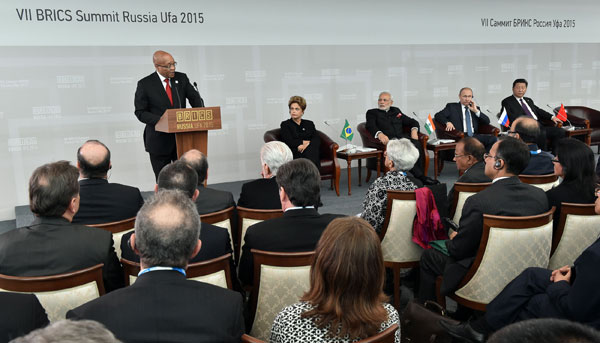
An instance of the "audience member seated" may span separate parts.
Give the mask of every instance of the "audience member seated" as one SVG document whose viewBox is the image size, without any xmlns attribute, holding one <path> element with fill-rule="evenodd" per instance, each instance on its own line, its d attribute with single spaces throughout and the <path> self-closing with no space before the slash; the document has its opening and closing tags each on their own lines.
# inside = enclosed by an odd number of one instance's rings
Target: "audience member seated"
<svg viewBox="0 0 600 343">
<path fill-rule="evenodd" d="M 560 177 L 563 181 L 558 186 L 546 192 L 550 206 L 555 206 L 556 208 L 554 215 L 554 227 L 557 227 L 560 218 L 561 202 L 574 203 L 594 203 L 595 199 L 595 190 L 597 185 L 597 181 L 594 169 L 594 155 L 590 147 L 578 140 L 573 138 L 560 139 L 557 145 L 557 155 L 554 161 L 554 173 Z"/>
<path fill-rule="evenodd" d="M 281 204 L 279 198 L 279 189 L 275 177 L 280 166 L 285 163 L 293 160 L 293 155 L 290 149 L 285 143 L 278 141 L 271 141 L 263 145 L 260 152 L 261 165 L 262 167 L 261 174 L 262 178 L 243 184 L 237 206 L 254 209 L 281 209 Z"/>
<path fill-rule="evenodd" d="M 95 140 L 88 140 L 77 151 L 77 168 L 79 169 L 80 201 L 79 209 L 73 219 L 72 223 L 94 224 L 114 222 L 134 217 L 144 201 L 138 188 L 115 183 L 109 183 L 107 175 L 112 166 L 110 156 L 110 151 L 102 142 Z"/>
<path fill-rule="evenodd" d="M 390 92 L 380 92 L 378 99 L 378 108 L 371 109 L 366 112 L 366 128 L 372 136 L 380 141 L 383 145 L 387 145 L 390 140 L 403 138 L 410 139 L 411 143 L 418 149 L 418 159 L 411 170 L 411 173 L 425 184 L 437 184 L 438 182 L 424 175 L 425 157 L 425 152 L 418 140 L 419 126 L 418 121 L 403 114 L 399 108 L 391 106 L 394 103 Z M 404 133 L 404 127 L 411 127 L 410 136 Z"/>
<path fill-rule="evenodd" d="M 458 170 L 461 175 L 456 182 L 467 183 L 479 183 L 490 182 L 491 180 L 485 173 L 485 165 L 483 157 L 485 152 L 485 147 L 480 141 L 472 137 L 465 137 L 457 143 L 455 150 L 454 159 Z M 449 203 L 451 203 L 454 195 L 454 187 L 453 185 L 448 194 Z"/>
<path fill-rule="evenodd" d="M 317 245 L 310 273 L 310 288 L 299 302 L 285 308 L 277 315 L 272 326 L 270 342 L 274 343 L 293 342 L 349 342 L 373 336 L 395 324 L 399 324 L 399 318 L 396 309 L 388 303 L 388 297 L 383 293 L 384 273 L 383 257 L 379 238 L 368 223 L 357 217 L 347 217 L 333 220 L 327 227 Z M 395 332 L 395 342 L 400 343 L 400 329 Z"/>
<path fill-rule="evenodd" d="M 395 139 L 390 140 L 384 153 L 386 167 L 389 171 L 374 181 L 369 187 L 363 203 L 363 210 L 361 217 L 371 224 L 378 234 L 381 230 L 385 219 L 387 204 L 387 190 L 393 190 L 410 191 L 423 186 L 419 180 L 409 174 L 408 170 L 412 169 L 414 164 L 418 159 L 418 151 L 409 140 L 404 138 L 399 140 Z"/>
<path fill-rule="evenodd" d="M 510 123 L 514 123 L 518 118 L 523 117 L 532 119 L 536 121 L 544 120 L 551 123 L 554 126 L 548 126 L 542 125 L 541 132 L 538 140 L 534 141 L 542 149 L 555 151 L 555 146 L 558 140 L 565 137 L 566 133 L 564 129 L 556 127 L 556 125 L 563 122 L 555 116 L 536 106 L 531 98 L 524 97 L 529 83 L 524 79 L 517 79 L 513 82 L 512 95 L 502 100 L 501 104 L 502 108 L 506 110 Z M 546 137 L 550 140 L 551 145 L 547 148 Z"/>
<path fill-rule="evenodd" d="M 31 212 L 36 216 L 31 225 L 12 230 L 0 235 L 0 274 L 16 276 L 44 276 L 65 273 L 79 270 L 103 263 L 103 277 L 106 290 L 110 291 L 123 286 L 123 273 L 115 252 L 111 233 L 104 230 L 71 223 L 72 219 L 79 207 L 79 195 L 78 170 L 67 161 L 61 161 L 43 165 L 34 171 L 29 181 L 29 196 Z"/>
<path fill-rule="evenodd" d="M 521 141 L 511 137 L 505 137 L 494 144 L 489 154 L 485 154 L 485 174 L 492 180 L 493 184 L 467 199 L 463 208 L 458 231 L 451 234 L 450 239 L 446 241 L 447 252 L 443 253 L 434 249 L 425 250 L 420 261 L 420 280 L 418 298 L 423 301 L 428 300 L 435 300 L 436 288 L 435 284 L 437 276 L 443 275 L 443 281 L 441 291 L 444 296 L 450 294 L 455 290 L 473 262 L 480 244 L 483 227 L 483 215 L 487 214 L 507 216 L 524 216 L 540 214 L 549 210 L 548 202 L 544 192 L 539 188 L 520 182 L 518 176 L 528 163 L 530 156 L 527 146 Z"/>
<path fill-rule="evenodd" d="M 595 343 L 600 342 L 600 332 L 590 327 L 574 322 L 562 319 L 546 318 L 542 319 L 531 319 L 515 323 L 505 327 L 492 335 L 487 342 L 492 343 L 562 343 L 568 342 L 587 343 Z"/>
<path fill-rule="evenodd" d="M 35 295 L 31 294 L 4 292 L 0 292 L 0 343 L 5 343 L 11 340 L 24 335 L 36 329 L 46 326 L 49 322 L 46 312 Z"/>
<path fill-rule="evenodd" d="M 534 318 L 555 318 L 571 320 L 600 329 L 600 292 L 600 279 L 598 275 L 598 265 L 600 265 L 600 237 L 576 259 L 573 266 L 565 266 L 554 271 L 542 268 L 528 268 L 507 285 L 487 306 L 485 315 L 475 321 L 462 323 L 455 325 L 444 325 L 448 332 L 453 336 L 482 343 L 487 335 L 512 323 Z M 600 198 L 595 201 L 595 212 L 600 215 Z"/>
<path fill-rule="evenodd" d="M 13 343 L 122 343 L 115 336 L 100 323 L 90 320 L 82 320 L 78 321 L 66 320 L 56 321 L 44 328 L 36 330 L 25 336 L 10 342 Z"/>
<path fill-rule="evenodd" d="M 198 178 L 197 188 L 199 193 L 195 202 L 200 215 L 219 211 L 236 205 L 233 196 L 230 192 L 204 187 L 204 182 L 207 176 L 208 168 L 208 162 L 206 156 L 201 152 L 195 149 L 192 149 L 183 154 L 180 159 L 188 164 L 196 171 Z"/>
<path fill-rule="evenodd" d="M 266 220 L 249 227 L 244 237 L 245 243 L 242 250 L 239 268 L 239 277 L 243 285 L 251 285 L 253 281 L 253 256 L 250 250 L 255 249 L 279 252 L 290 252 L 313 251 L 325 228 L 332 220 L 342 215 L 330 214 L 319 214 L 315 207 L 320 201 L 320 177 L 316 166 L 307 159 L 301 158 L 285 163 L 279 168 L 276 178 L 279 188 L 281 206 L 284 212 L 282 217 Z"/>
<path fill-rule="evenodd" d="M 320 138 L 313 122 L 302 118 L 306 107 L 306 100 L 300 96 L 293 96 L 289 99 L 288 104 L 290 119 L 281 122 L 280 126 L 281 132 L 281 138 L 285 144 L 287 144 L 293 154 L 293 159 L 305 158 L 313 162 L 318 170 L 320 167 Z"/>
<path fill-rule="evenodd" d="M 471 88 L 467 87 L 463 87 L 459 92 L 459 102 L 455 103 L 448 103 L 444 109 L 435 114 L 435 120 L 446 126 L 444 130 L 449 131 L 457 130 L 465 133 L 465 137 L 473 137 L 480 141 L 484 146 L 487 152 L 497 140 L 496 136 L 485 134 L 479 134 L 479 125 L 489 125 L 490 121 L 486 114 L 481 112 L 479 107 L 475 102 L 473 98 L 473 92 Z"/>
<path fill-rule="evenodd" d="M 195 206 L 188 195 L 175 190 L 163 190 L 154 195 L 140 210 L 136 219 L 135 232 L 131 237 L 131 244 L 140 257 L 141 270 L 135 284 L 96 299 L 67 312 L 67 319 L 88 319 L 95 320 L 103 324 L 121 340 L 125 342 L 164 342 L 168 341 L 193 342 L 239 342 L 244 330 L 244 324 L 242 316 L 242 298 L 239 293 L 206 283 L 186 279 L 187 261 L 201 249 L 200 232 L 200 219 Z"/>
<path fill-rule="evenodd" d="M 538 124 L 534 119 L 522 117 L 512 123 L 510 134 L 526 143 L 529 149 L 531 157 L 527 166 L 522 172 L 523 175 L 545 175 L 554 173 L 554 167 L 552 161 L 554 156 L 546 151 L 542 151 L 535 142 L 540 134 L 540 129 Z"/>
<path fill-rule="evenodd" d="M 176 161 L 164 167 L 160 172 L 158 176 L 158 183 L 155 187 L 155 193 L 165 190 L 177 190 L 182 192 L 188 196 L 192 201 L 195 201 L 199 192 L 196 188 L 197 182 L 197 174 L 187 163 L 180 161 Z M 199 239 L 203 242 L 203 247 L 198 254 L 192 257 L 189 261 L 191 263 L 208 260 L 219 257 L 232 252 L 229 233 L 227 229 L 206 223 L 201 223 L 201 227 Z M 132 249 L 130 243 L 130 238 L 133 234 L 133 231 L 123 235 L 121 243 L 122 257 L 127 260 L 139 262 L 139 256 Z M 235 272 L 232 260 L 231 261 L 232 267 L 231 271 Z M 232 272 L 232 277 L 236 274 Z"/>
</svg>

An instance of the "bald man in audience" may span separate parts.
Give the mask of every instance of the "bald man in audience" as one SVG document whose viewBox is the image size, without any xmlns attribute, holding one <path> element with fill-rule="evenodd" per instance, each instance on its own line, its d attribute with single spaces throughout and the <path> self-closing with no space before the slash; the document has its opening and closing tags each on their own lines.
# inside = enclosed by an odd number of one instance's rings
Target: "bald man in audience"
<svg viewBox="0 0 600 343">
<path fill-rule="evenodd" d="M 461 175 L 456 182 L 467 183 L 479 183 L 490 182 L 491 180 L 485 173 L 485 165 L 484 161 L 485 147 L 479 140 L 473 137 L 465 137 L 457 143 L 455 150 L 454 159 L 458 170 Z M 452 203 L 454 195 L 454 187 L 453 185 L 448 194 L 449 203 Z"/>
<path fill-rule="evenodd" d="M 88 140 L 77 151 L 77 167 L 79 171 L 80 197 L 80 205 L 79 210 L 73 219 L 73 223 L 94 224 L 114 222 L 134 217 L 143 204 L 143 198 L 138 188 L 115 183 L 108 183 L 108 172 L 112 167 L 110 150 L 101 142 L 97 140 Z"/>
<path fill-rule="evenodd" d="M 140 257 L 141 270 L 136 281 L 130 286 L 98 298 L 67 312 L 67 318 L 95 320 L 105 325 L 119 339 L 125 342 L 239 342 L 244 331 L 244 321 L 242 315 L 242 298 L 239 293 L 220 287 L 198 281 L 186 279 L 186 271 L 189 259 L 201 250 L 202 243 L 198 238 L 201 234 L 200 219 L 195 205 L 187 194 L 174 190 L 163 190 L 147 201 L 139 212 L 135 224 L 135 232 L 131 237 L 131 244 Z"/>
<path fill-rule="evenodd" d="M 540 134 L 540 128 L 538 122 L 532 118 L 520 117 L 512 123 L 509 134 L 526 143 L 529 149 L 531 157 L 527 166 L 522 172 L 523 175 L 545 175 L 554 173 L 554 165 L 552 161 L 554 156 L 548 152 L 541 150 L 535 142 L 537 141 Z"/>
<path fill-rule="evenodd" d="M 230 192 L 204 187 L 204 182 L 207 176 L 209 165 L 206 156 L 198 150 L 192 149 L 183 154 L 180 159 L 181 160 L 189 164 L 196 172 L 198 176 L 197 187 L 199 194 L 195 202 L 200 215 L 219 211 L 236 205 L 232 193 Z"/>
<path fill-rule="evenodd" d="M 15 276 L 46 276 L 71 272 L 102 264 L 103 279 L 106 290 L 111 291 L 124 285 L 123 272 L 113 247 L 112 234 L 108 231 L 71 223 L 74 216 L 78 211 L 80 199 L 79 195 L 78 170 L 67 161 L 61 161 L 43 165 L 34 171 L 29 181 L 29 196 L 31 212 L 36 216 L 30 225 L 12 230 L 0 235 L 0 274 Z"/>
</svg>

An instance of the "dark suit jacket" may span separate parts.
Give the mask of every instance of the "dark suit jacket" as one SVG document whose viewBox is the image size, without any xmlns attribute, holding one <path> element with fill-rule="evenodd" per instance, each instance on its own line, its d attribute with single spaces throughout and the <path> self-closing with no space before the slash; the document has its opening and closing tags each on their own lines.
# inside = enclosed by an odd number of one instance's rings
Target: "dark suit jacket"
<svg viewBox="0 0 600 343">
<path fill-rule="evenodd" d="M 0 343 L 6 343 L 15 338 L 23 336 L 36 329 L 46 326 L 49 322 L 45 311 L 35 295 L 31 294 L 0 292 Z"/>
<path fill-rule="evenodd" d="M 521 116 L 525 116 L 526 114 L 521 105 L 514 95 L 512 95 L 502 100 L 501 104 L 502 108 L 506 109 L 507 113 L 510 123 L 514 122 L 517 118 Z M 538 107 L 534 103 L 532 99 L 527 97 L 523 97 L 524 101 L 528 104 L 529 107 L 537 117 L 539 121 L 539 119 L 551 120 L 553 115 Z"/>
<path fill-rule="evenodd" d="M 413 119 L 402 113 L 400 109 L 393 106 L 386 112 L 377 108 L 368 110 L 366 114 L 366 127 L 370 134 L 374 137 L 377 132 L 380 131 L 390 138 L 410 138 L 410 135 L 404 133 L 403 128 L 404 127 L 414 128 L 413 127 L 419 128 L 419 124 L 417 120 Z"/>
<path fill-rule="evenodd" d="M 593 204 L 595 201 L 595 196 L 592 189 L 587 193 L 583 191 L 578 187 L 576 186 L 576 182 L 571 181 L 569 182 L 563 181 L 561 184 L 554 188 L 546 191 L 546 194 L 550 207 L 555 206 L 556 208 L 554 215 L 554 220 L 553 224 L 555 228 L 558 226 L 560 217 L 561 205 L 564 202 L 570 203 Z"/>
<path fill-rule="evenodd" d="M 144 201 L 138 188 L 115 183 L 110 183 L 105 179 L 85 179 L 79 181 L 80 187 L 80 206 L 78 211 L 73 219 L 73 223 L 93 224 L 106 223 L 127 219 L 136 216 Z"/>
<path fill-rule="evenodd" d="M 448 103 L 444 109 L 439 112 L 435 114 L 435 120 L 445 125 L 450 121 L 458 131 L 467 132 L 467 131 L 463 126 L 463 111 L 461 103 Z M 473 128 L 473 133 L 478 133 L 479 125 L 485 125 L 490 123 L 489 119 L 484 113 L 480 111 L 479 118 L 475 113 L 471 112 L 471 121 Z"/>
<path fill-rule="evenodd" d="M 230 192 L 209 188 L 205 188 L 202 184 L 196 187 L 199 191 L 199 194 L 196 200 L 196 204 L 199 215 L 206 214 L 216 212 L 236 205 L 233 196 Z"/>
<path fill-rule="evenodd" d="M 526 168 L 520 174 L 527 175 L 545 175 L 554 173 L 554 166 L 552 160 L 554 157 L 553 155 L 545 151 L 541 151 L 538 153 L 532 153 L 528 164 Z M 538 150 L 538 146 L 535 144 L 528 144 L 529 150 L 535 152 Z"/>
<path fill-rule="evenodd" d="M 318 241 L 327 225 L 334 219 L 343 215 L 331 214 L 320 214 L 314 209 L 304 209 L 288 210 L 279 218 L 270 219 L 250 226 L 246 232 L 244 245 L 241 256 L 239 268 L 239 277 L 244 285 L 250 285 L 253 281 L 253 256 L 250 250 L 255 249 L 278 252 L 295 252 L 310 251 L 314 250 Z"/>
<path fill-rule="evenodd" d="M 264 178 L 257 179 L 243 184 L 237 206 L 254 209 L 281 209 L 281 203 L 279 197 L 279 188 L 275 177 L 266 179 Z"/>
<path fill-rule="evenodd" d="M 465 268 L 469 267 L 473 261 L 480 243 L 483 229 L 483 214 L 487 214 L 507 216 L 520 216 L 537 215 L 549 210 L 548 202 L 544 192 L 539 188 L 520 182 L 517 176 L 497 181 L 484 190 L 468 198 L 465 203 L 459 225 L 458 234 L 451 240 L 447 240 L 446 243 L 450 256 Z"/>
<path fill-rule="evenodd" d="M 188 99 L 192 107 L 197 107 L 201 106 L 201 99 L 198 93 L 190 83 L 187 77 L 184 73 L 176 72 L 171 82 L 173 105 L 170 102 L 165 90 L 163 83 L 157 73 L 154 72 L 138 82 L 134 100 L 135 110 L 136 117 L 142 122 L 146 124 L 144 132 L 144 144 L 147 152 L 157 155 L 169 155 L 175 150 L 175 138 L 173 134 L 159 132 L 155 131 L 155 125 L 166 110 L 173 108 L 186 108 L 186 99 Z"/>
<path fill-rule="evenodd" d="M 469 183 L 478 183 L 491 182 L 491 179 L 485 175 L 485 165 L 484 161 L 480 161 L 472 166 L 464 172 L 464 174 L 459 177 L 456 182 Z M 448 194 L 448 200 L 450 204 L 452 203 L 454 194 L 454 184 Z"/>
<path fill-rule="evenodd" d="M 30 226 L 15 229 L 0 235 L 0 273 L 15 276 L 42 276 L 60 274 L 80 270 L 103 262 L 103 277 L 106 290 L 110 291 L 124 286 L 123 272 L 114 250 L 112 236 L 110 232 L 104 230 L 71 223 L 61 217 L 37 217 Z"/>
<path fill-rule="evenodd" d="M 192 280 L 186 280 L 183 275 L 175 271 L 152 271 L 140 276 L 133 285 L 103 296 L 67 312 L 67 319 L 86 319 L 95 320 L 105 325 L 116 337 L 124 342 L 240 342 L 240 338 L 244 331 L 244 322 L 242 316 L 242 299 L 240 294 L 220 287 Z"/>
</svg>

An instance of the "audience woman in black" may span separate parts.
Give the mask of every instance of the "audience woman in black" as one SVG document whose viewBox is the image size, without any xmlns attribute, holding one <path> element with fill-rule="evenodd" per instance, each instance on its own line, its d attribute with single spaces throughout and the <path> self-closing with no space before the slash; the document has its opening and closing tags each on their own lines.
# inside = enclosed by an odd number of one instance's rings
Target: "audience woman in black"
<svg viewBox="0 0 600 343">
<path fill-rule="evenodd" d="M 562 178 L 562 182 L 556 187 L 546 192 L 548 200 L 550 206 L 556 206 L 556 210 L 554 213 L 554 226 L 557 227 L 560 216 L 561 202 L 576 203 L 594 203 L 595 199 L 596 177 L 595 170 L 594 155 L 590 147 L 578 140 L 573 138 L 560 139 L 557 144 L 556 149 L 556 156 L 553 161 L 554 163 L 554 173 Z"/>
<path fill-rule="evenodd" d="M 372 336 L 399 322 L 398 312 L 387 301 L 387 296 L 383 293 L 384 277 L 384 268 L 380 240 L 368 223 L 360 218 L 352 217 L 334 219 L 324 231 L 317 245 L 310 273 L 310 289 L 297 303 L 283 309 L 276 317 L 272 326 L 270 342 L 352 342 Z M 396 343 L 400 343 L 400 329 L 394 338 Z"/>
<path fill-rule="evenodd" d="M 387 190 L 393 190 L 410 191 L 423 186 L 421 182 L 413 176 L 407 171 L 411 169 L 419 158 L 419 153 L 416 147 L 406 138 L 400 139 L 393 139 L 388 142 L 386 151 L 384 153 L 385 160 L 384 164 L 389 171 L 385 174 L 374 181 L 369 187 L 363 203 L 363 210 L 361 217 L 371 224 L 378 233 L 381 231 L 385 218 L 387 203 Z"/>
<path fill-rule="evenodd" d="M 313 122 L 302 118 L 306 107 L 306 100 L 299 96 L 292 96 L 288 102 L 290 117 L 288 120 L 281 122 L 280 126 L 281 130 L 281 138 L 289 147 L 293 153 L 294 159 L 301 158 L 305 158 L 310 160 L 320 169 L 320 159 L 319 155 L 320 147 L 320 138 Z"/>
</svg>

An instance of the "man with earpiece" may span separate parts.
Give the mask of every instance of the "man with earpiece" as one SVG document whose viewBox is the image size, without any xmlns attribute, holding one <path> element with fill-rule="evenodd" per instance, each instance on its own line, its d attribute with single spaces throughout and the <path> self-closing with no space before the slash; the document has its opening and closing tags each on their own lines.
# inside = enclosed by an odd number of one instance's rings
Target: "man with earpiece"
<svg viewBox="0 0 600 343">
<path fill-rule="evenodd" d="M 440 292 L 445 296 L 454 292 L 474 261 L 482 235 L 484 214 L 507 216 L 525 216 L 541 214 L 549 210 L 549 206 L 545 193 L 539 188 L 520 182 L 518 176 L 527 165 L 530 158 L 529 150 L 526 144 L 519 140 L 512 137 L 505 137 L 493 145 L 489 153 L 484 155 L 485 173 L 492 181 L 492 185 L 467 199 L 463 208 L 458 230 L 450 234 L 450 239 L 444 242 L 447 249 L 443 251 L 434 249 L 425 250 L 420 261 L 420 281 L 418 293 L 418 298 L 423 301 L 428 300 L 435 300 L 435 281 L 438 276 L 444 276 Z"/>
</svg>

